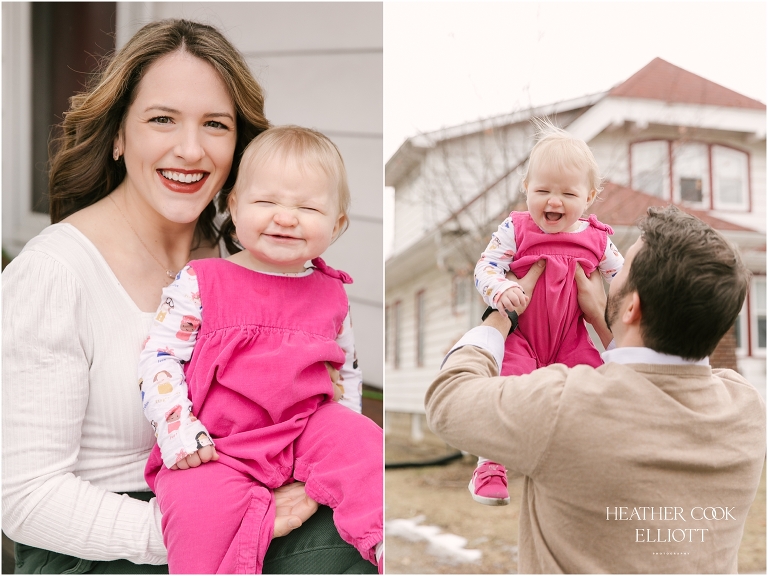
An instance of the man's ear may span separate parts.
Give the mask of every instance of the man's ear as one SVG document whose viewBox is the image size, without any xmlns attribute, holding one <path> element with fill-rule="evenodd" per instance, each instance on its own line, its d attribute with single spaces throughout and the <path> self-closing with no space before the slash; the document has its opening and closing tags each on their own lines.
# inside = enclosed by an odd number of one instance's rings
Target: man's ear
<svg viewBox="0 0 768 576">
<path fill-rule="evenodd" d="M 628 325 L 639 324 L 642 317 L 642 313 L 638 291 L 633 291 L 629 296 L 629 305 L 624 311 L 622 318 L 623 322 Z"/>
</svg>

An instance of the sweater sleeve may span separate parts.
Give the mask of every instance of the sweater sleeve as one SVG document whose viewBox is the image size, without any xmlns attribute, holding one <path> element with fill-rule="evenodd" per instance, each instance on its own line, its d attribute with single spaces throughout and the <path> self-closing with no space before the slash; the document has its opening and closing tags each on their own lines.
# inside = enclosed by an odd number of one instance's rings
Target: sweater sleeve
<svg viewBox="0 0 768 576">
<path fill-rule="evenodd" d="M 505 275 L 508 271 L 516 253 L 515 233 L 511 215 L 501 223 L 485 250 L 481 255 L 475 269 L 475 285 L 487 305 L 495 307 L 496 302 L 503 292 L 512 287 L 519 287 L 518 283 L 507 279 Z"/>
<path fill-rule="evenodd" d="M 534 479 L 538 465 L 547 450 L 557 419 L 557 414 L 568 371 L 564 365 L 553 365 L 522 376 L 499 377 L 497 364 L 492 353 L 474 345 L 465 345 L 450 354 L 427 392 L 425 404 L 428 426 L 449 444 L 459 449 L 491 459 Z"/>
<path fill-rule="evenodd" d="M 162 301 L 139 359 L 138 367 L 140 387 L 145 415 L 155 430 L 164 464 L 169 468 L 177 462 L 201 448 L 213 444 L 207 430 L 194 414 L 182 365 L 191 359 L 202 318 L 197 279 L 193 267 L 187 266 L 178 275 L 175 281 L 163 290 Z"/>
<path fill-rule="evenodd" d="M 362 373 L 358 365 L 350 313 L 348 313 L 343 322 L 341 330 L 338 335 L 336 341 L 345 353 L 345 360 L 344 364 L 339 371 L 344 392 L 342 397 L 339 402 L 358 413 L 362 413 Z"/>
<path fill-rule="evenodd" d="M 81 479 L 74 473 L 78 459 L 82 428 L 90 393 L 89 371 L 92 361 L 93 342 L 89 328 L 89 312 L 81 282 L 67 267 L 47 254 L 29 249 L 8 265 L 2 276 L 3 314 L 2 434 L 3 452 L 3 532 L 17 542 L 89 560 L 127 559 L 138 564 L 164 564 L 167 560 L 161 533 L 161 514 L 154 499 L 148 503 L 110 492 Z"/>
</svg>

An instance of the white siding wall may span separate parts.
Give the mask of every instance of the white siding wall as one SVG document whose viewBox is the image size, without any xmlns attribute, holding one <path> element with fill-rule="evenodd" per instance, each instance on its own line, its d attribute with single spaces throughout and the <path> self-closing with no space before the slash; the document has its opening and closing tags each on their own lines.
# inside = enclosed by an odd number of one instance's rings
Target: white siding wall
<svg viewBox="0 0 768 576">
<path fill-rule="evenodd" d="M 604 132 L 595 137 L 592 141 L 588 143 L 599 166 L 601 175 L 606 180 L 621 185 L 629 186 L 629 165 L 628 160 L 629 142 L 626 131 L 622 129 L 610 132 Z"/>
<path fill-rule="evenodd" d="M 400 301 L 400 367 L 395 370 L 392 352 L 386 364 L 387 383 L 386 396 L 386 410 L 424 413 L 424 397 L 429 386 L 437 373 L 445 355 L 470 327 L 476 325 L 482 311 L 480 298 L 475 290 L 470 296 L 473 302 L 460 313 L 454 313 L 451 308 L 452 275 L 433 266 L 420 274 L 414 275 L 412 280 L 399 286 L 387 294 L 387 305 L 391 306 Z M 416 365 L 416 316 L 415 312 L 416 294 L 423 289 L 425 296 L 425 317 L 424 364 L 421 368 Z M 394 343 L 394 331 L 390 330 L 390 350 Z"/>
<path fill-rule="evenodd" d="M 414 243 L 423 235 L 425 228 L 423 205 L 418 187 L 419 181 L 418 175 L 412 174 L 405 178 L 395 191 L 394 232 L 393 254 L 397 254 Z"/>
</svg>

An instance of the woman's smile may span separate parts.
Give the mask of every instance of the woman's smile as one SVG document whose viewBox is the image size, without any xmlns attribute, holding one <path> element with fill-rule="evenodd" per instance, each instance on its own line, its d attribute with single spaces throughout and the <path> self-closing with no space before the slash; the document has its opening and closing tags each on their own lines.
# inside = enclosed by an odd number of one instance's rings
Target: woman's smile
<svg viewBox="0 0 768 576">
<path fill-rule="evenodd" d="M 165 187 L 174 192 L 185 193 L 195 193 L 202 189 L 205 184 L 210 173 L 209 172 L 176 170 L 175 171 L 157 169 L 159 175 L 162 183 Z"/>
</svg>

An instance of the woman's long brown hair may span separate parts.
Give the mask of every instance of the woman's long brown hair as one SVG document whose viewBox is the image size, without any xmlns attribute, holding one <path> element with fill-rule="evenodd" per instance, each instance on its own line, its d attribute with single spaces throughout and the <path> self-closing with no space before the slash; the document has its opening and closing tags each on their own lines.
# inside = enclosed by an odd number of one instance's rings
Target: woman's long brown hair
<svg viewBox="0 0 768 576">
<path fill-rule="evenodd" d="M 219 196 L 219 207 L 222 212 L 226 210 L 228 196 L 236 179 L 242 153 L 249 142 L 269 126 L 263 112 L 264 100 L 261 88 L 252 75 L 241 54 L 214 27 L 181 19 L 171 19 L 151 23 L 141 28 L 126 45 L 109 60 L 102 72 L 94 75 L 87 90 L 72 97 L 69 111 L 64 115 L 61 137 L 51 143 L 52 157 L 49 178 L 50 212 L 52 224 L 58 222 L 75 212 L 93 204 L 113 191 L 124 179 L 126 172 L 123 160 L 115 162 L 112 157 L 113 143 L 129 107 L 135 98 L 138 86 L 147 69 L 162 56 L 182 50 L 209 63 L 217 69 L 235 104 L 237 137 L 232 168 Z M 212 201 L 204 210 L 197 223 L 196 239 L 214 243 L 223 238 L 230 253 L 240 250 L 232 241 L 233 225 L 229 216 L 219 230 L 215 224 L 216 209 Z"/>
</svg>

